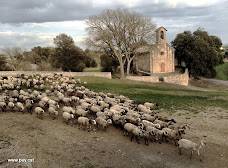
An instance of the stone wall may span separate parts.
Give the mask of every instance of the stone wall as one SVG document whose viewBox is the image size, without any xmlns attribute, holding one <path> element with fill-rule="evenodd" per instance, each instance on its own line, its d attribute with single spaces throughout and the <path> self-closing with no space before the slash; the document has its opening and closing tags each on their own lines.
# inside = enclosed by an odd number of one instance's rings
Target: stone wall
<svg viewBox="0 0 228 168">
<path fill-rule="evenodd" d="M 158 83 L 159 81 L 159 77 L 155 76 L 126 76 L 126 79 L 138 81 L 150 82 L 154 83 Z"/>
<path fill-rule="evenodd" d="M 102 77 L 110 79 L 112 78 L 111 76 L 111 72 L 63 72 L 47 71 L 0 71 L 0 76 L 16 76 L 22 74 L 31 75 L 38 74 L 51 75 L 55 73 L 60 73 L 64 75 L 65 76 L 91 76 Z"/>
<path fill-rule="evenodd" d="M 185 73 L 180 75 L 169 76 L 167 77 L 163 77 L 164 82 L 168 83 L 172 83 L 176 84 L 183 85 L 187 86 L 189 81 L 189 78 L 188 69 L 185 69 Z"/>
</svg>

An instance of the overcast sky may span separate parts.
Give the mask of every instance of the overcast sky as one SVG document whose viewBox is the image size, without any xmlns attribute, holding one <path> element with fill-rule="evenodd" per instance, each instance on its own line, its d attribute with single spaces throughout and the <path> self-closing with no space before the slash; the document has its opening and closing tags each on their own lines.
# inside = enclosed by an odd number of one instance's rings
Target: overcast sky
<svg viewBox="0 0 228 168">
<path fill-rule="evenodd" d="M 53 46 L 53 38 L 60 33 L 65 33 L 73 38 L 77 46 L 83 47 L 83 40 L 86 35 L 84 22 L 89 16 L 97 14 L 104 9 L 128 8 L 131 11 L 136 11 L 147 17 L 151 17 L 158 27 L 163 26 L 168 30 L 167 37 L 168 42 L 172 41 L 178 33 L 181 33 L 185 30 L 195 31 L 198 27 L 202 27 L 212 35 L 219 36 L 224 44 L 228 44 L 228 35 L 227 31 L 228 23 L 228 0 L 147 0 L 68 0 L 0 0 L 0 47 L 11 46 L 23 47 L 29 49 L 35 46 Z"/>
</svg>

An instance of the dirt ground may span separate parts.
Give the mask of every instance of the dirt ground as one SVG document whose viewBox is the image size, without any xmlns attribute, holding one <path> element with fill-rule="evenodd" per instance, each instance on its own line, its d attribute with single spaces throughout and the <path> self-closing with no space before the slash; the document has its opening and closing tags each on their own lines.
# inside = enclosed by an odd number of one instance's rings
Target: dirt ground
<svg viewBox="0 0 228 168">
<path fill-rule="evenodd" d="M 160 144 L 155 142 L 150 142 L 148 146 L 144 145 L 144 140 L 140 140 L 141 144 L 137 144 L 134 138 L 132 143 L 129 137 L 123 136 L 123 131 L 112 126 L 108 129 L 107 133 L 101 130 L 88 132 L 78 128 L 77 125 L 66 125 L 60 116 L 55 120 L 50 119 L 46 113 L 43 120 L 37 119 L 35 115 L 31 115 L 27 113 L 23 114 L 16 112 L 0 112 L 0 168 L 22 167 L 45 168 L 124 168 L 141 168 L 139 167 L 151 168 L 226 168 L 228 164 L 228 110 L 219 108 L 210 108 L 197 114 L 189 113 L 186 111 L 179 111 L 171 115 L 160 109 L 159 115 L 175 119 L 179 125 L 186 123 L 191 127 L 183 137 L 191 140 L 197 142 L 202 139 L 206 141 L 208 146 L 201 149 L 201 157 L 204 162 L 200 162 L 199 158 L 195 152 L 193 157 L 190 161 L 190 151 L 184 150 L 180 156 L 177 147 L 170 143 L 165 143 Z M 30 159 L 26 163 L 22 163 L 23 160 L 19 160 L 16 162 L 8 162 L 8 159 Z M 8 141 L 12 144 L 7 144 Z"/>
</svg>

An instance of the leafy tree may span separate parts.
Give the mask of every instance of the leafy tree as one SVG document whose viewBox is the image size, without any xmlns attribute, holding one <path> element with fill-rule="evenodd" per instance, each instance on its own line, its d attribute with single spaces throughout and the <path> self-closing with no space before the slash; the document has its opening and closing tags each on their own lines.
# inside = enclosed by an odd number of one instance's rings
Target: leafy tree
<svg viewBox="0 0 228 168">
<path fill-rule="evenodd" d="M 51 61 L 54 67 L 58 68 L 62 68 L 62 70 L 67 71 L 83 71 L 85 65 L 83 66 L 85 59 L 84 61 L 85 54 L 83 50 L 76 46 L 75 45 L 73 40 L 72 37 L 68 36 L 65 34 L 60 34 L 54 38 L 54 43 L 56 46 L 55 51 L 53 52 Z"/>
<path fill-rule="evenodd" d="M 103 11 L 97 15 L 92 16 L 86 21 L 87 27 L 88 36 L 87 41 L 90 46 L 101 49 L 108 49 L 112 51 L 114 55 L 117 59 L 119 61 L 121 74 L 121 78 L 124 78 L 124 65 L 127 60 L 127 75 L 129 75 L 130 65 L 135 55 L 133 54 L 138 47 L 145 43 L 145 41 L 149 42 L 153 42 L 154 38 L 154 31 L 156 27 L 150 18 L 143 17 L 142 15 L 136 12 L 131 12 L 125 9 L 119 9 L 113 10 L 109 9 Z"/>
<path fill-rule="evenodd" d="M 225 52 L 225 56 L 224 57 L 228 59 L 228 52 Z"/>
<path fill-rule="evenodd" d="M 118 60 L 111 51 L 107 50 L 105 50 L 105 52 L 101 55 L 100 59 L 101 69 L 102 72 L 109 72 L 114 73 L 116 72 L 118 65 L 119 67 L 119 62 Z"/>
<path fill-rule="evenodd" d="M 185 62 L 186 66 L 189 70 L 190 75 L 194 77 L 200 76 L 209 77 L 214 77 L 216 76 L 216 72 L 214 67 L 218 65 L 223 63 L 223 57 L 221 53 L 220 47 L 222 46 L 222 42 L 221 41 L 218 37 L 214 36 L 209 36 L 208 33 L 201 28 L 198 28 L 195 32 L 191 33 L 190 31 L 184 31 L 184 32 L 177 35 L 175 39 L 171 42 L 173 47 L 175 48 L 175 56 L 178 61 L 178 65 L 179 64 L 183 61 Z"/>
</svg>

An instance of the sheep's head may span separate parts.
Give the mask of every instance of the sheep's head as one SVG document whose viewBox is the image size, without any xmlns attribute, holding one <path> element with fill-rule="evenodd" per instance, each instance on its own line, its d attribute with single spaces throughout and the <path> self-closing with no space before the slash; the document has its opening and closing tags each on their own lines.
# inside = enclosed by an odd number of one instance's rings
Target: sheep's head
<svg viewBox="0 0 228 168">
<path fill-rule="evenodd" d="M 149 133 L 150 135 L 155 136 L 156 136 L 156 134 L 152 129 Z"/>
<path fill-rule="evenodd" d="M 54 111 L 54 114 L 57 115 L 58 115 L 58 111 Z"/>
<path fill-rule="evenodd" d="M 180 135 L 182 134 L 186 134 L 185 133 L 184 129 L 179 129 L 178 131 Z"/>
<path fill-rule="evenodd" d="M 112 120 L 110 119 L 108 119 L 107 122 L 108 124 L 112 124 Z"/>
<path fill-rule="evenodd" d="M 203 146 L 207 146 L 207 145 L 206 141 L 202 140 L 201 141 L 201 145 Z"/>
<path fill-rule="evenodd" d="M 160 124 L 156 124 L 155 126 L 157 129 L 161 129 L 161 128 Z"/>
</svg>

